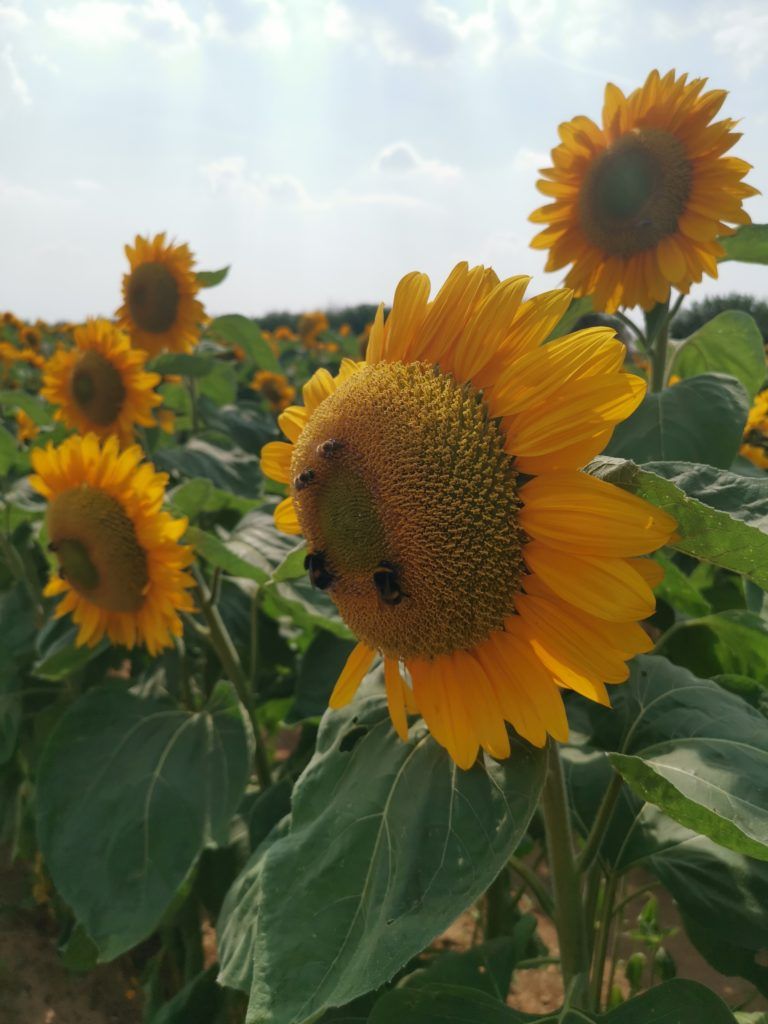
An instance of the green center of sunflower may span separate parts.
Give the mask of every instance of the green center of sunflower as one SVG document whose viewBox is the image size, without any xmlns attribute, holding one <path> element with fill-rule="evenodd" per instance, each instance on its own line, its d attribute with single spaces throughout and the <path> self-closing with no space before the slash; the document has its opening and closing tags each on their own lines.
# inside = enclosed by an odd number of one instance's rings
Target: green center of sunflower
<svg viewBox="0 0 768 1024">
<path fill-rule="evenodd" d="M 90 350 L 85 352 L 77 362 L 74 368 L 71 385 L 72 397 L 80 409 L 91 422 L 99 426 L 107 426 L 115 422 L 122 408 L 126 393 L 121 374 L 109 360 L 96 351 Z"/>
<path fill-rule="evenodd" d="M 481 393 L 424 363 L 382 363 L 366 366 L 347 379 L 312 415 L 295 445 L 292 464 L 294 505 L 308 545 L 310 575 L 316 584 L 327 589 L 346 622 L 362 641 L 393 658 L 432 657 L 481 644 L 512 611 L 523 572 L 515 474 L 497 422 L 489 418 Z"/>
<path fill-rule="evenodd" d="M 589 170 L 580 197 L 580 222 L 585 234 L 591 243 L 611 255 L 629 256 L 657 245 L 660 240 L 676 231 L 679 217 L 684 210 L 692 184 L 692 167 L 682 142 L 674 136 L 662 131 L 641 129 L 624 135 L 594 161 Z"/>
<path fill-rule="evenodd" d="M 74 589 L 100 608 L 114 612 L 136 612 L 143 606 L 148 576 L 147 557 L 137 538 L 133 523 L 117 500 L 98 488 L 83 485 L 64 492 L 52 500 L 48 507 L 47 522 L 51 550 L 57 555 L 62 576 Z"/>
<path fill-rule="evenodd" d="M 132 320 L 142 329 L 150 333 L 163 333 L 172 327 L 176 319 L 179 300 L 179 290 L 177 282 L 173 274 L 164 264 L 156 262 L 148 262 L 140 265 L 131 272 L 127 289 L 127 301 Z"/>
</svg>

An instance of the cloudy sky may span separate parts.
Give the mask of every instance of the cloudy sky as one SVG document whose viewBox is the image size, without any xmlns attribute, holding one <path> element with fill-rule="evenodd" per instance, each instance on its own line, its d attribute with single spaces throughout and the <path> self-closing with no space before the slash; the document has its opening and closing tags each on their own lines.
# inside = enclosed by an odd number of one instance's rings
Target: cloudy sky
<svg viewBox="0 0 768 1024">
<path fill-rule="evenodd" d="M 725 112 L 743 121 L 738 153 L 756 166 L 750 181 L 768 194 L 768 9 L 764 0 L 677 0 L 379 0 L 0 0 L 0 307 L 25 316 L 74 319 L 115 310 L 125 261 L 122 246 L 136 234 L 164 230 L 192 245 L 204 270 L 232 263 L 229 280 L 207 296 L 213 312 L 262 313 L 278 307 L 294 310 L 390 298 L 397 279 L 410 269 L 426 270 L 437 282 L 459 258 L 493 265 L 502 276 L 523 272 L 537 274 L 536 291 L 558 285 L 559 277 L 543 274 L 543 256 L 527 248 L 534 227 L 525 218 L 538 203 L 534 176 L 556 139 L 556 125 L 580 112 L 597 117 L 606 80 L 631 90 L 653 68 L 687 70 L 731 91 Z M 768 296 L 768 269 L 729 264 L 697 294 L 737 289 Z M 768 198 L 756 197 L 748 207 L 757 221 L 768 221 Z"/>
</svg>

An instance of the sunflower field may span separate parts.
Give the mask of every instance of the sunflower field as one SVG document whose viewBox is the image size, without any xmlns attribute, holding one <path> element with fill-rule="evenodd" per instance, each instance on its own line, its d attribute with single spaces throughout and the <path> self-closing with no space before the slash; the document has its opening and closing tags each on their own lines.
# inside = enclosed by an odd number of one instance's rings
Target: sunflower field
<svg viewBox="0 0 768 1024">
<path fill-rule="evenodd" d="M 207 296 L 228 270 L 200 271 L 190 248 L 158 233 L 131 243 L 113 319 L 27 324 L 8 311 L 0 322 L 0 842 L 28 881 L 20 912 L 36 914 L 66 970 L 81 980 L 115 961 L 127 980 L 125 1020 L 153 1024 L 511 1024 L 536 1021 L 563 1024 L 766 1024 L 768 1016 L 768 399 L 764 337 L 748 312 L 726 309 L 683 338 L 674 321 L 695 285 L 725 260 L 768 265 L 768 225 L 753 225 L 744 204 L 756 191 L 750 166 L 730 154 L 736 121 L 716 118 L 726 95 L 684 75 L 653 73 L 631 94 L 608 84 L 601 118 L 568 121 L 537 186 L 545 198 L 532 242 L 566 278 L 560 288 L 460 262 L 442 283 L 409 271 L 382 305 L 336 317 L 312 311 L 277 324 L 206 312 Z M 708 966 L 707 983 L 677 975 L 680 942 Z M 553 992 L 548 1009 L 526 998 L 545 976 Z"/>
</svg>

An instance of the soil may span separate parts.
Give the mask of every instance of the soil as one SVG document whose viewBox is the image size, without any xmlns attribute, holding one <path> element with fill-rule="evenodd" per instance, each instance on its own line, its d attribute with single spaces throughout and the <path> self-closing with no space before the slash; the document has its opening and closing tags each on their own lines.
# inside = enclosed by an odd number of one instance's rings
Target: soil
<svg viewBox="0 0 768 1024">
<path fill-rule="evenodd" d="M 55 925 L 44 903 L 36 904 L 31 894 L 29 875 L 17 867 L 0 871 L 0 1024 L 142 1024 L 141 995 L 137 978 L 132 977 L 128 959 L 101 966 L 85 974 L 75 974 L 63 967 L 57 951 Z M 755 1011 L 768 1009 L 768 999 L 752 995 L 755 989 L 741 978 L 726 978 L 714 971 L 689 944 L 681 928 L 673 901 L 661 890 L 657 890 L 660 924 L 679 930 L 664 943 L 675 963 L 678 977 L 693 979 L 715 990 L 728 1005 Z M 515 972 L 508 1005 L 525 1012 L 546 1014 L 562 1004 L 563 992 L 557 966 Z M 440 949 L 465 950 L 481 938 L 481 923 L 477 911 L 466 911 L 434 944 Z M 554 957 L 558 950 L 553 924 L 524 896 L 520 908 L 536 915 L 539 920 L 539 935 Z M 628 992 L 622 964 L 631 953 L 643 948 L 640 943 L 624 937 L 618 945 L 615 980 L 626 996 Z M 627 906 L 624 916 L 624 930 L 630 930 L 647 897 L 641 896 Z M 207 925 L 205 929 L 206 963 L 215 957 L 215 932 Z M 640 873 L 631 879 L 632 888 L 641 889 L 651 880 Z"/>
</svg>

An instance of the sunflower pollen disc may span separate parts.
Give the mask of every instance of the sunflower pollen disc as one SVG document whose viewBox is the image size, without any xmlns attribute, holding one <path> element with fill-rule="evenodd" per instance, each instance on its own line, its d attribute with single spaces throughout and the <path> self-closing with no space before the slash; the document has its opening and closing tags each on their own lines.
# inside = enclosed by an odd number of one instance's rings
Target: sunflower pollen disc
<svg viewBox="0 0 768 1024">
<path fill-rule="evenodd" d="M 80 486 L 61 493 L 49 505 L 47 519 L 51 550 L 56 554 L 64 577 L 74 589 L 105 610 L 116 612 L 137 612 L 142 606 L 149 577 L 146 554 L 138 541 L 133 523 L 118 501 L 102 491 L 88 486 Z"/>
<path fill-rule="evenodd" d="M 94 424 L 101 426 L 109 426 L 118 418 L 126 396 L 125 388 L 121 374 L 111 362 L 98 352 L 89 349 L 81 356 L 74 368 L 71 385 L 72 396 L 75 402 Z"/>
<path fill-rule="evenodd" d="M 523 570 L 515 473 L 497 422 L 490 419 L 480 392 L 425 363 L 380 363 L 364 366 L 318 406 L 295 444 L 291 466 L 291 477 L 311 481 L 292 491 L 297 515 L 311 553 L 321 554 L 331 582 L 328 590 L 345 621 L 363 642 L 392 658 L 433 657 L 480 644 L 512 613 Z M 328 441 L 333 440 L 333 458 L 324 455 Z"/>
<path fill-rule="evenodd" d="M 581 226 L 590 242 L 610 254 L 625 256 L 656 246 L 662 238 L 675 232 L 690 192 L 693 178 L 691 166 L 682 141 L 663 131 L 641 129 L 622 137 L 596 160 L 590 169 L 581 197 L 580 208 Z"/>
<path fill-rule="evenodd" d="M 157 262 L 147 262 L 141 264 L 132 271 L 127 289 L 127 302 L 131 317 L 142 330 L 152 333 L 162 333 L 169 330 L 175 322 L 179 301 L 179 289 L 174 275 L 164 264 Z"/>
</svg>

